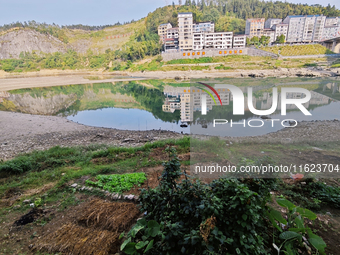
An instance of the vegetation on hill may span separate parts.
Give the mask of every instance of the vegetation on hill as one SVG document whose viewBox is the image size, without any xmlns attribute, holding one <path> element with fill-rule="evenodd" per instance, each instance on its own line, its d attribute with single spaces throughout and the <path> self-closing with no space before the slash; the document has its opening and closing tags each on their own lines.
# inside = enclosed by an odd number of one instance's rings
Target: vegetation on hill
<svg viewBox="0 0 340 255">
<path fill-rule="evenodd" d="M 77 51 L 70 50 L 66 53 L 45 54 L 37 52 L 21 54 L 19 59 L 13 60 L 0 60 L 0 69 L 7 71 L 14 71 L 18 72 L 39 70 L 45 68 L 71 69 L 90 68 L 104 68 L 112 71 L 130 69 L 134 61 L 140 60 L 148 56 L 156 56 L 163 50 L 157 32 L 158 25 L 162 23 L 171 23 L 173 27 L 177 26 L 177 17 L 179 12 L 193 12 L 194 22 L 215 21 L 215 31 L 232 31 L 236 34 L 245 32 L 245 18 L 262 17 L 284 18 L 288 15 L 322 14 L 329 16 L 340 16 L 340 10 L 330 6 L 324 7 L 317 5 L 312 6 L 279 2 L 266 2 L 258 0 L 237 0 L 228 1 L 224 0 L 200 1 L 188 0 L 181 6 L 171 5 L 156 9 L 145 18 L 137 22 L 132 21 L 127 29 L 118 29 L 122 26 L 109 27 L 105 26 L 90 26 L 76 25 L 66 26 L 50 25 L 33 21 L 22 23 L 14 23 L 0 27 L 0 33 L 12 29 L 27 27 L 45 34 L 53 35 Z M 286 48 L 282 48 L 281 55 L 285 56 L 292 55 L 297 51 L 297 55 L 312 54 L 322 54 L 331 52 L 320 46 L 312 46 L 312 51 L 308 47 L 302 50 L 297 46 L 299 50 L 289 50 L 290 53 L 285 53 Z M 154 62 L 144 70 L 156 70 L 160 68 L 161 59 Z M 263 48 L 270 52 L 278 53 L 279 48 Z M 267 45 L 266 38 L 263 38 L 263 45 Z M 87 47 L 82 46 L 86 40 Z"/>
<path fill-rule="evenodd" d="M 334 52 L 319 44 L 310 44 L 308 45 L 292 45 L 282 46 L 264 47 L 260 49 L 264 49 L 263 50 L 284 56 L 308 55 L 332 54 L 334 54 Z"/>
</svg>

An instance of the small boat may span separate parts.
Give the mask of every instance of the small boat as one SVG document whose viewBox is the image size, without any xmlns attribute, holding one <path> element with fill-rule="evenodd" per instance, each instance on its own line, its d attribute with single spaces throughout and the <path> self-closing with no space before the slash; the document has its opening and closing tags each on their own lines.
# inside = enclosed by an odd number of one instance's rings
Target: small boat
<svg viewBox="0 0 340 255">
<path fill-rule="evenodd" d="M 184 122 L 180 124 L 180 127 L 188 127 L 188 124 L 185 122 Z"/>
</svg>

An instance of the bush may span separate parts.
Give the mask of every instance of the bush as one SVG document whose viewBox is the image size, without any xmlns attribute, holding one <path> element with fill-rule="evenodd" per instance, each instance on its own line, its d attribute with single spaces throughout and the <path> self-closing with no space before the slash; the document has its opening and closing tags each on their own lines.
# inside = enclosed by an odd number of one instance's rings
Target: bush
<svg viewBox="0 0 340 255">
<path fill-rule="evenodd" d="M 223 179 L 216 180 L 209 184 L 204 184 L 199 181 L 195 181 L 180 170 L 180 163 L 173 149 L 169 150 L 170 160 L 164 164 L 164 170 L 160 179 L 160 186 L 155 189 L 142 190 L 140 197 L 142 211 L 147 212 L 145 220 L 159 222 L 161 233 L 157 233 L 152 237 L 143 235 L 143 231 L 134 237 L 129 236 L 131 243 L 124 243 L 138 255 L 137 243 L 148 241 L 153 243 L 153 248 L 148 251 L 152 254 L 203 254 L 266 254 L 265 246 L 262 234 L 266 224 L 264 217 L 268 195 L 262 196 L 251 190 L 244 184 L 237 180 Z M 184 174 L 184 178 L 180 183 L 179 178 Z M 258 188 L 254 182 L 254 187 Z"/>
</svg>

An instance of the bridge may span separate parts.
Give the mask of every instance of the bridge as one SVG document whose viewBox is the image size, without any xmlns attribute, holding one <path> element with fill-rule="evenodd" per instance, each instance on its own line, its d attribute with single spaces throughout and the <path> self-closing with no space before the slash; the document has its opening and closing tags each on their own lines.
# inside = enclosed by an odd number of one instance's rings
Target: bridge
<svg viewBox="0 0 340 255">
<path fill-rule="evenodd" d="M 335 53 L 340 53 L 340 37 L 335 37 L 337 38 L 334 38 L 322 41 L 321 44 L 330 50 L 331 50 Z"/>
</svg>

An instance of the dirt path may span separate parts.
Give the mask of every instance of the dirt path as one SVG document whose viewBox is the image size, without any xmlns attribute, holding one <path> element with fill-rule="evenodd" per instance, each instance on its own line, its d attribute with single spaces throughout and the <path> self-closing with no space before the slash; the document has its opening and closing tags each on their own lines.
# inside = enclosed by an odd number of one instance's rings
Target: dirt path
<svg viewBox="0 0 340 255">
<path fill-rule="evenodd" d="M 95 83 L 126 81 L 131 81 L 149 79 L 179 79 L 202 78 L 233 78 L 256 77 L 331 77 L 340 75 L 340 71 L 336 69 L 328 70 L 314 70 L 306 68 L 278 68 L 280 69 L 268 70 L 244 70 L 222 71 L 218 70 L 186 71 L 160 71 L 128 72 L 110 72 L 94 71 L 90 72 L 80 71 L 73 71 L 67 70 L 63 71 L 59 70 L 44 70 L 40 72 L 35 72 L 16 75 L 0 72 L 0 91 L 7 91 L 15 89 L 38 87 L 47 87 L 67 85 Z M 103 76 L 103 79 L 94 80 L 90 80 L 86 78 L 88 76 Z M 121 76 L 127 76 L 122 79 Z M 117 76 L 115 77 L 110 77 L 108 76 Z"/>
</svg>

